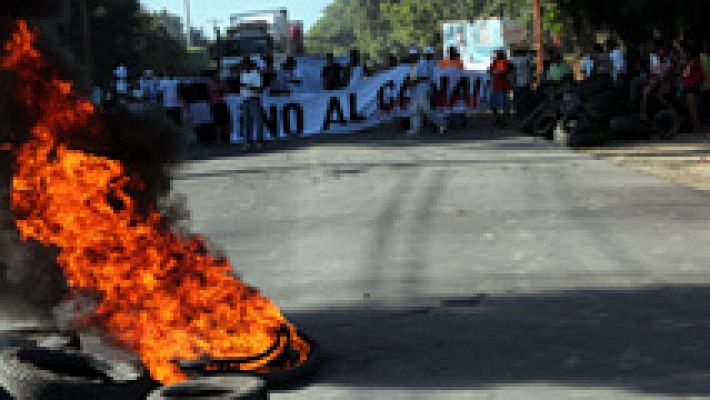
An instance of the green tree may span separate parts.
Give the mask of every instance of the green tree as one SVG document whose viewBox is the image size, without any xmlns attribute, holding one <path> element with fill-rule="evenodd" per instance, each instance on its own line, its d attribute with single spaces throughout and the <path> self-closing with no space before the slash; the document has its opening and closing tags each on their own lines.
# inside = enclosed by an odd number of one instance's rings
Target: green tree
<svg viewBox="0 0 710 400">
<path fill-rule="evenodd" d="M 161 73 L 168 70 L 180 71 L 193 70 L 207 67 L 206 63 L 194 64 L 195 57 L 189 57 L 182 36 L 176 36 L 174 25 L 166 26 L 166 21 L 174 21 L 177 17 L 163 12 L 151 13 L 141 8 L 138 0 L 87 0 L 89 34 L 92 52 L 93 81 L 97 84 L 105 84 L 110 81 L 113 71 L 118 64 L 125 64 L 133 76 L 148 68 Z M 70 21 L 64 29 L 64 33 L 71 48 L 79 60 L 86 61 L 83 49 L 83 35 L 80 9 L 77 1 L 71 1 L 72 7 Z"/>
<path fill-rule="evenodd" d="M 364 55 L 381 60 L 390 52 L 401 53 L 411 46 L 433 46 L 440 49 L 442 22 L 452 20 L 472 20 L 484 17 L 497 16 L 503 11 L 507 15 L 512 11 L 513 16 L 527 26 L 531 26 L 532 12 L 528 0 L 337 0 L 326 8 L 324 15 L 308 33 L 306 38 L 309 51 L 316 53 L 332 52 L 336 54 L 345 54 L 349 48 L 359 48 Z"/>
</svg>

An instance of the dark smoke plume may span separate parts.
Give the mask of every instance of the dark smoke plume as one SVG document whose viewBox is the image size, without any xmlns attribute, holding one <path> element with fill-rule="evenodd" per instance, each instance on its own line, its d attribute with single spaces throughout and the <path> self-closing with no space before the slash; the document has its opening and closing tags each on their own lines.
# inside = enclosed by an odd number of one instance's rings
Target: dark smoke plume
<svg viewBox="0 0 710 400">
<path fill-rule="evenodd" d="M 179 131 L 159 111 L 151 111 L 139 115 L 118 109 L 102 113 L 99 117 L 103 127 L 99 140 L 88 132 L 69 132 L 64 139 L 69 147 L 123 161 L 129 175 L 140 177 L 144 184 L 144 190 L 132 194 L 145 211 L 158 206 L 159 200 L 167 197 L 170 189 L 170 169 L 182 159 L 184 143 Z M 46 319 L 51 316 L 51 311 L 67 294 L 66 282 L 56 261 L 56 249 L 48 248 L 37 243 L 23 241 L 16 228 L 10 202 L 13 162 L 13 152 L 0 150 L 0 318 Z M 61 46 L 57 31 L 63 20 L 61 0 L 0 0 L 0 42 L 4 43 L 10 36 L 18 18 L 26 19 L 39 34 L 37 46 L 53 68 L 52 73 L 61 79 L 77 81 L 76 73 L 81 70 L 75 58 Z M 38 116 L 20 105 L 15 97 L 17 81 L 11 73 L 0 69 L 0 143 L 20 144 L 27 140 L 29 130 Z M 170 202 L 163 201 L 164 207 L 171 210 L 180 209 Z M 185 213 L 171 212 L 175 218 L 182 218 Z"/>
</svg>

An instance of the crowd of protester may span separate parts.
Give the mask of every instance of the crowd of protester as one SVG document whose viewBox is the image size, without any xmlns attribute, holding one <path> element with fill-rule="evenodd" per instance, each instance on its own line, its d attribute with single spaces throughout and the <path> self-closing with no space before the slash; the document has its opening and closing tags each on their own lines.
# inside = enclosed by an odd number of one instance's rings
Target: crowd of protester
<svg viewBox="0 0 710 400">
<path fill-rule="evenodd" d="M 657 42 L 620 44 L 609 39 L 604 45 L 598 43 L 585 49 L 574 66 L 558 51 L 547 53 L 542 78 L 536 78 L 534 52 L 524 48 L 512 48 L 509 57 L 504 50 L 496 51 L 488 71 L 490 75 L 490 92 L 489 105 L 498 126 L 507 126 L 511 117 L 511 98 L 516 116 L 522 119 L 532 111 L 536 104 L 559 95 L 580 80 L 605 79 L 628 91 L 630 102 L 638 105 L 640 118 L 647 120 L 650 102 L 668 103 L 674 99 L 682 99 L 694 131 L 700 131 L 703 121 L 701 117 L 710 106 L 710 45 L 705 42 L 702 48 L 691 42 L 661 43 Z M 162 106 L 169 117 L 178 125 L 187 123 L 194 127 L 198 140 L 230 142 L 231 118 L 225 99 L 226 94 L 239 94 L 243 101 L 241 106 L 244 130 L 257 133 L 255 138 L 248 137 L 251 147 L 260 147 L 264 137 L 264 126 L 261 114 L 261 95 L 266 92 L 273 96 L 287 95 L 298 90 L 304 79 L 296 58 L 288 56 L 278 67 L 273 57 L 267 54 L 257 59 L 245 57 L 232 68 L 227 78 L 217 73 L 197 79 L 178 79 L 169 70 L 159 77 L 152 71 L 147 71 L 131 82 L 125 65 L 116 68 L 111 88 L 103 92 L 97 89 L 92 95 L 96 102 L 109 105 L 138 103 Z M 323 90 L 336 90 L 354 86 L 377 70 L 391 68 L 404 64 L 411 66 L 411 72 L 405 83 L 411 90 L 409 134 L 419 134 L 426 119 L 432 122 L 440 132 L 446 132 L 448 121 L 432 110 L 430 101 L 435 67 L 463 70 L 464 65 L 456 48 L 451 47 L 442 60 L 437 60 L 433 48 L 413 48 L 400 59 L 392 53 L 379 68 L 363 67 L 358 50 L 351 50 L 345 63 L 338 62 L 333 54 L 327 54 L 320 75 Z"/>
</svg>

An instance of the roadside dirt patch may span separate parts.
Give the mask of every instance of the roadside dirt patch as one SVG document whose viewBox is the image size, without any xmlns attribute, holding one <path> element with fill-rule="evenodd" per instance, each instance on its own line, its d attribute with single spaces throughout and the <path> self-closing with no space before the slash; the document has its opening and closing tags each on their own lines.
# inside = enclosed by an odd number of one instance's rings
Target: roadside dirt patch
<svg viewBox="0 0 710 400">
<path fill-rule="evenodd" d="M 685 186 L 704 191 L 710 191 L 710 140 L 703 135 L 688 135 L 679 135 L 675 140 L 663 142 L 619 142 L 610 144 L 604 147 L 583 149 L 582 151 L 596 158 L 607 159 L 617 164 L 643 173 L 647 173 Z"/>
</svg>

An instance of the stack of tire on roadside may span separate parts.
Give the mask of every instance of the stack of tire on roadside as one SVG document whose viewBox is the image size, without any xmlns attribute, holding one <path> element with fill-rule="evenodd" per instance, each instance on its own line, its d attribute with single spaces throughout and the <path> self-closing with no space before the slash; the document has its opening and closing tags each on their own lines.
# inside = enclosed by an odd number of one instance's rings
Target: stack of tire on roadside
<svg viewBox="0 0 710 400">
<path fill-rule="evenodd" d="M 673 111 L 661 109 L 652 113 L 651 120 L 647 123 L 640 121 L 638 108 L 628 100 L 628 92 L 621 86 L 615 86 L 609 77 L 596 76 L 579 83 L 557 98 L 542 103 L 524 122 L 522 126 L 523 131 L 534 136 L 541 137 L 569 147 L 584 147 L 601 145 L 612 140 L 646 140 L 655 134 L 663 137 L 676 134 L 679 128 L 674 115 L 666 116 Z"/>
<path fill-rule="evenodd" d="M 128 368 L 123 364 L 115 363 L 81 351 L 81 347 L 77 336 L 47 329 L 20 330 L 0 332 L 0 387 L 5 391 L 5 395 L 15 400 L 79 400 L 84 399 L 119 400 L 142 399 L 156 386 L 143 369 Z"/>
</svg>

